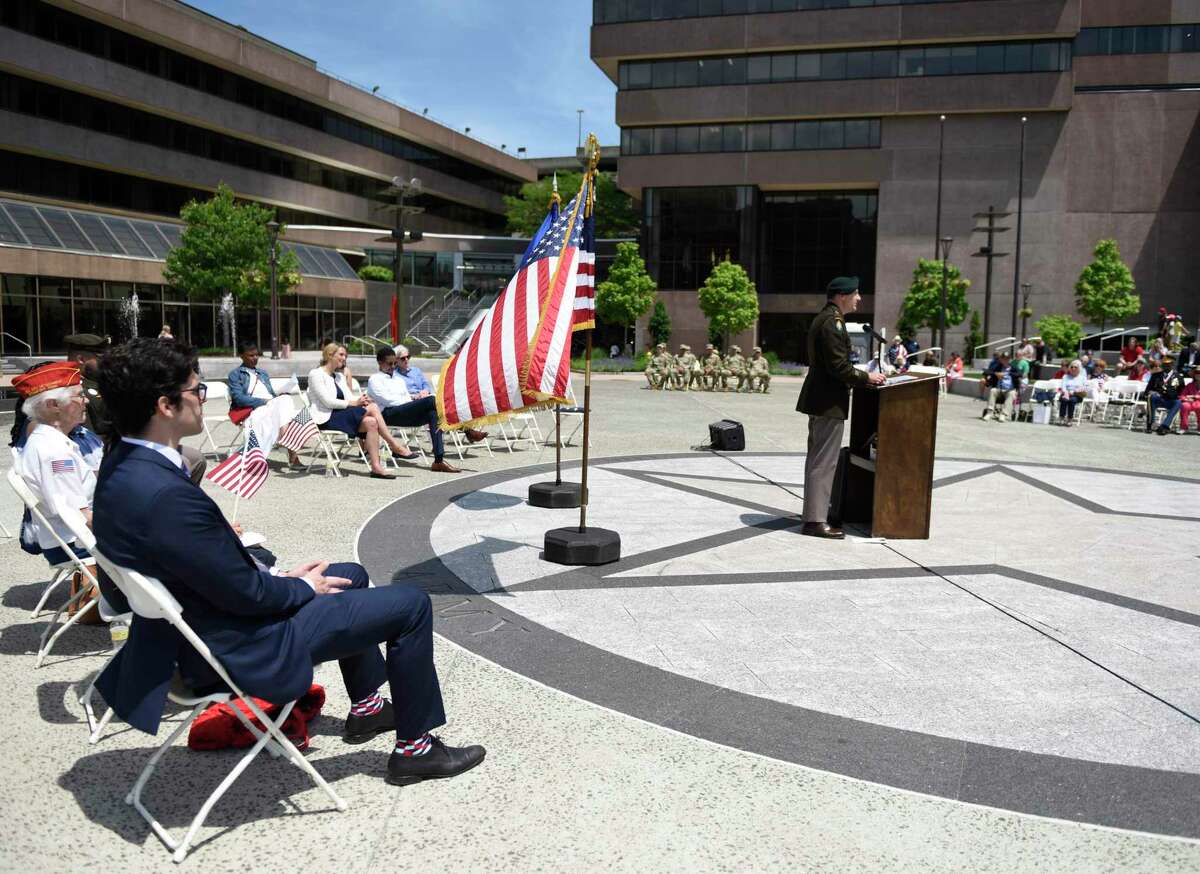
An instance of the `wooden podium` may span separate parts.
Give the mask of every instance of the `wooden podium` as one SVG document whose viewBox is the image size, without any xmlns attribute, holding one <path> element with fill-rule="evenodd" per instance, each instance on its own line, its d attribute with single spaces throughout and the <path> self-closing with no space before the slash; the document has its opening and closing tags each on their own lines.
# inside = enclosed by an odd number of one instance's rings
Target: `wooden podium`
<svg viewBox="0 0 1200 874">
<path fill-rule="evenodd" d="M 899 539 L 928 539 L 929 535 L 939 384 L 940 376 L 921 376 L 877 387 L 856 388 L 852 394 L 849 449 L 843 452 L 834 491 L 840 495 L 840 518 L 842 522 L 869 524 L 871 536 Z M 875 442 L 875 458 L 871 458 L 871 444 Z"/>
</svg>

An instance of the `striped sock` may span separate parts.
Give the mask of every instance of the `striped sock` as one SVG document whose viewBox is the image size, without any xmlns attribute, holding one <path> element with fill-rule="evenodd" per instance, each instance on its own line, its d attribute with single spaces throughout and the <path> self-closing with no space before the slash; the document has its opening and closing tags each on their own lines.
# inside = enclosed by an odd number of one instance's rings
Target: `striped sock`
<svg viewBox="0 0 1200 874">
<path fill-rule="evenodd" d="M 385 700 L 378 691 L 378 689 L 369 696 L 359 701 L 352 704 L 351 710 L 351 714 L 355 716 L 362 717 L 372 716 L 379 712 L 383 707 Z"/>
<path fill-rule="evenodd" d="M 403 756 L 412 757 L 416 757 L 424 755 L 430 751 L 432 739 L 430 734 L 427 732 L 417 739 L 411 740 L 397 739 L 395 751 Z"/>
</svg>

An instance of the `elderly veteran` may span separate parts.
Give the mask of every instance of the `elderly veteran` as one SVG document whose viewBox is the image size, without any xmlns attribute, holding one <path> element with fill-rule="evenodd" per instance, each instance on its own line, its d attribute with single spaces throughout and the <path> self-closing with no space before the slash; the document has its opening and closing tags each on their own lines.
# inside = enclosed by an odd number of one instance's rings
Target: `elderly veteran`
<svg viewBox="0 0 1200 874">
<path fill-rule="evenodd" d="M 82 373 L 83 393 L 87 400 L 87 426 L 108 444 L 120 438 L 109 418 L 96 378 L 100 359 L 110 347 L 110 338 L 86 333 L 65 336 L 68 361 L 77 363 Z M 188 446 L 181 446 L 181 453 L 188 469 L 190 478 L 197 486 L 203 481 L 207 463 L 199 449 Z"/>
</svg>

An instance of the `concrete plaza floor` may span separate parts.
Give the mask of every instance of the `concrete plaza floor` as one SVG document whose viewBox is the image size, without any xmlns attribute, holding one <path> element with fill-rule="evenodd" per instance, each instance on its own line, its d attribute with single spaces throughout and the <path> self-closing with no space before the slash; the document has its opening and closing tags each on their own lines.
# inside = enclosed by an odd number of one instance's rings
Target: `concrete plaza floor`
<svg viewBox="0 0 1200 874">
<path fill-rule="evenodd" d="M 1074 429 L 979 421 L 980 403 L 944 397 L 940 411 L 932 540 L 894 544 L 904 560 L 867 541 L 833 545 L 796 537 L 778 519 L 799 509 L 806 429 L 794 407 L 799 381 L 777 378 L 770 396 L 649 392 L 640 375 L 595 380 L 593 522 L 622 530 L 623 568 L 586 577 L 553 577 L 535 555 L 539 516 L 519 502 L 532 467 L 553 461 L 553 448 L 470 454 L 457 478 L 406 468 L 395 482 L 370 481 L 359 464 L 342 480 L 278 470 L 239 514 L 289 566 L 309 557 L 362 558 L 380 585 L 385 574 L 428 585 L 438 605 L 437 661 L 448 711 L 447 742 L 484 742 L 490 752 L 483 766 L 457 779 L 397 789 L 382 782 L 389 741 L 348 748 L 338 738 L 347 703 L 335 665 L 316 673 L 329 696 L 308 756 L 351 805 L 337 814 L 297 769 L 260 758 L 217 805 L 185 869 L 325 870 L 400 865 L 419 871 L 763 871 L 767 870 L 1192 871 L 1200 869 L 1200 842 L 1190 839 L 1196 798 L 1200 591 L 1196 583 L 1200 437 L 1151 435 L 1089 425 Z M 94 628 L 70 632 L 39 670 L 32 657 L 45 621 L 28 618 L 46 577 L 45 563 L 8 542 L 0 582 L 0 678 L 7 700 L 0 722 L 7 749 L 0 870 L 165 869 L 169 854 L 122 798 L 151 750 L 151 739 L 119 724 L 96 747 L 88 747 L 77 694 L 99 663 L 107 634 Z M 235 761 L 229 753 L 190 753 L 181 744 L 163 759 L 146 799 L 168 827 L 180 828 Z M 729 460 L 691 453 L 712 421 L 726 416 L 746 424 L 748 452 Z M 1157 790 L 1151 817 L 1124 829 L 1096 825 L 1116 808 L 1099 799 Z M 0 517 L 12 531 L 19 516 L 15 496 L 2 489 Z M 1061 794 L 1048 800 L 1034 790 L 1058 766 Z M 790 640 L 787 658 L 764 657 L 762 643 L 776 637 Z M 839 737 L 853 750 L 875 749 L 865 762 L 837 753 Z M 943 754 L 974 750 L 954 776 Z M 729 533 L 758 525 L 763 536 L 741 540 Z M 206 487 L 229 513 L 233 497 Z M 971 767 L 982 791 L 963 791 Z M 498 646 L 500 623 L 519 631 Z M 438 590 L 432 568 L 456 584 Z M 896 677 L 875 664 L 890 658 Z"/>
</svg>

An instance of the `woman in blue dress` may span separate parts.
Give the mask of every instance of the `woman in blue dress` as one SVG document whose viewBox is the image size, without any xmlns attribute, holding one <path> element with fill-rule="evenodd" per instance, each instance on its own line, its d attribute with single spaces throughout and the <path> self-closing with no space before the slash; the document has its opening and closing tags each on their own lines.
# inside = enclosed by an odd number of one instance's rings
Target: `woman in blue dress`
<svg viewBox="0 0 1200 874">
<path fill-rule="evenodd" d="M 416 454 L 397 441 L 391 434 L 378 407 L 364 394 L 355 395 L 343 376 L 347 357 L 346 347 L 331 342 L 323 347 L 321 365 L 308 374 L 308 395 L 311 404 L 313 420 L 321 430 L 335 430 L 364 441 L 372 478 L 393 479 L 384 469 L 379 457 L 379 444 L 382 439 L 397 457 L 408 458 Z"/>
</svg>

